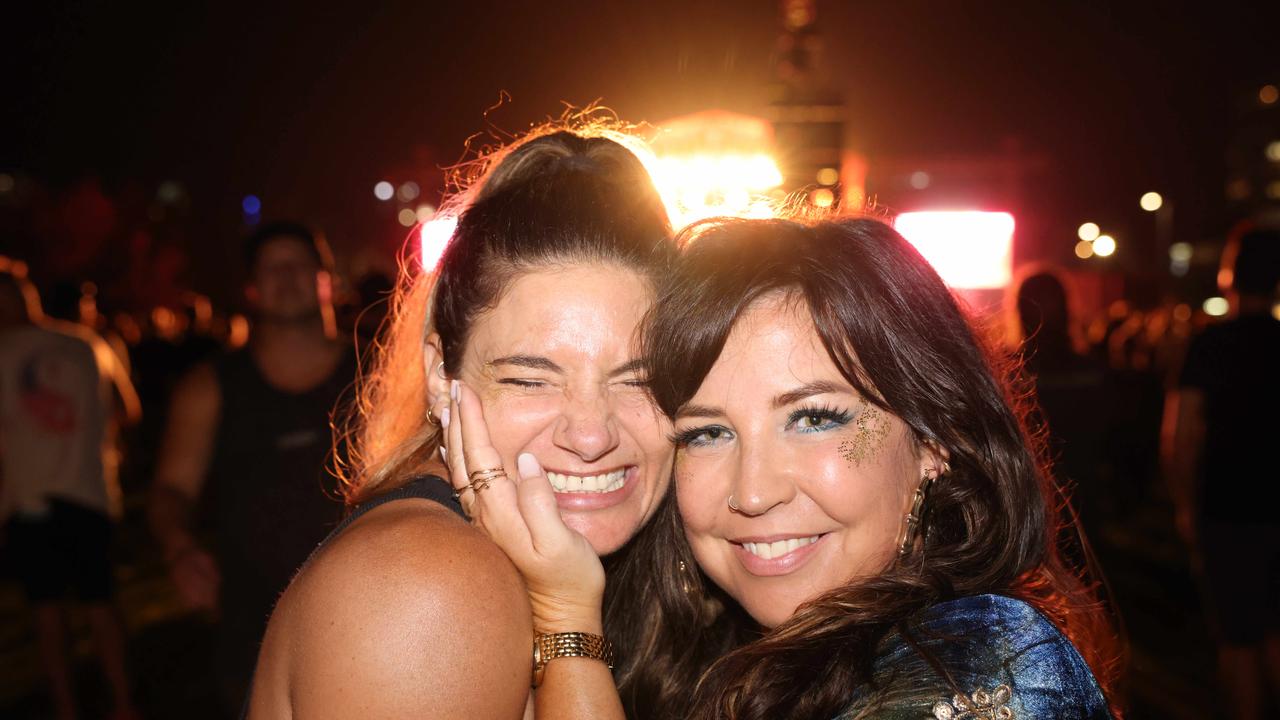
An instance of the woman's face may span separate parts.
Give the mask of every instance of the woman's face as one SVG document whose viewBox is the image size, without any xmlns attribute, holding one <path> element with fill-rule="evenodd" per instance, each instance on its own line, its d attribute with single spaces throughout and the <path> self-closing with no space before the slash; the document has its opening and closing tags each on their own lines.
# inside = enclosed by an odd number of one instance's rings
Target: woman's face
<svg viewBox="0 0 1280 720">
<path fill-rule="evenodd" d="M 896 417 L 865 401 L 843 377 L 822 345 L 804 304 L 776 293 L 757 302 L 739 318 L 721 354 L 697 393 L 676 415 L 675 429 L 678 440 L 676 475 L 678 503 L 692 550 L 703 571 L 766 628 L 787 620 L 803 602 L 855 579 L 880 573 L 891 563 L 912 497 L 926 469 L 936 464 L 918 452 L 907 427 Z"/>
<path fill-rule="evenodd" d="M 460 376 L 480 397 L 492 441 L 507 468 L 515 469 L 517 455 L 529 451 L 540 461 L 556 490 L 558 504 L 566 524 L 584 535 L 600 555 L 612 553 L 633 537 L 654 512 L 670 482 L 672 455 L 669 423 L 650 401 L 635 353 L 634 335 L 640 319 L 653 301 L 649 283 L 635 272 L 614 265 L 580 264 L 526 272 L 512 281 L 496 306 L 475 321 L 461 363 Z"/>
</svg>

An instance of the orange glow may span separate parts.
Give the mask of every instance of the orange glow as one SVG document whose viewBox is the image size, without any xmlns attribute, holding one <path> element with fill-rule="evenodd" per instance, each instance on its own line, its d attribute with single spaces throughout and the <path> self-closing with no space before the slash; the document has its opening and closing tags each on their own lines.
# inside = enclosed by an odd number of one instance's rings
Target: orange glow
<svg viewBox="0 0 1280 720">
<path fill-rule="evenodd" d="M 437 217 L 420 225 L 418 229 L 418 236 L 420 251 L 420 259 L 424 270 L 433 271 L 438 263 L 443 252 L 457 225 L 457 217 L 444 215 Z"/>
<path fill-rule="evenodd" d="M 1271 105 L 1280 100 L 1280 89 L 1275 85 L 1267 84 L 1260 89 L 1258 94 L 1259 100 L 1263 105 Z"/>
<path fill-rule="evenodd" d="M 918 249 L 951 287 L 967 289 L 988 289 L 1005 287 L 1010 281 L 1012 274 L 1012 248 L 1015 223 L 1012 215 L 1004 212 L 964 211 L 923 211 L 902 213 L 894 221 L 895 228 Z"/>
<path fill-rule="evenodd" d="M 1087 259 L 1093 256 L 1094 252 L 1092 241 L 1084 240 L 1080 240 L 1075 244 L 1074 251 L 1076 256 L 1081 259 Z"/>
<path fill-rule="evenodd" d="M 764 119 L 720 111 L 709 111 L 674 119 L 663 124 L 652 143 L 654 157 L 646 164 L 677 228 L 704 218 L 722 215 L 744 217 L 773 217 L 773 211 L 768 192 L 782 185 L 783 176 L 772 154 L 773 147 L 772 128 Z"/>
<path fill-rule="evenodd" d="M 820 188 L 812 192 L 811 199 L 813 204 L 818 207 L 823 208 L 830 208 L 834 202 L 834 194 L 829 188 Z"/>
</svg>

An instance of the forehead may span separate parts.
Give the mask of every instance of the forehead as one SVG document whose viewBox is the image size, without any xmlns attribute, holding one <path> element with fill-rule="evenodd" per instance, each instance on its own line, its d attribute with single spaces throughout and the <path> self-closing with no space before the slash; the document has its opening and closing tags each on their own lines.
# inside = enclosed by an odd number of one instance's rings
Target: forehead
<svg viewBox="0 0 1280 720">
<path fill-rule="evenodd" d="M 621 356 L 630 355 L 636 327 L 652 301 L 652 290 L 647 280 L 636 272 L 618 266 L 597 264 L 572 264 L 522 273 L 511 281 L 495 307 L 482 314 L 474 324 L 467 350 L 483 359 L 515 353 L 546 355 L 554 353 Z"/>
<path fill-rule="evenodd" d="M 796 297 L 779 293 L 770 295 L 756 301 L 741 314 L 731 330 L 721 354 L 699 392 L 728 385 L 741 386 L 745 389 L 760 387 L 776 388 L 823 379 L 846 383 L 823 345 L 805 303 Z"/>
<path fill-rule="evenodd" d="M 318 264 L 313 248 L 304 239 L 291 235 L 280 235 L 268 239 L 259 247 L 255 257 L 254 267 L 283 263 L 301 263 Z"/>
</svg>

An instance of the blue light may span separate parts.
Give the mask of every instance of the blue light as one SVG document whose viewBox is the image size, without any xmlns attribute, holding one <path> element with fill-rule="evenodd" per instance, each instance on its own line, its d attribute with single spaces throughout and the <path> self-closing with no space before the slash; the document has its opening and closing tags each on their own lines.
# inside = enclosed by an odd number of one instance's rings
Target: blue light
<svg viewBox="0 0 1280 720">
<path fill-rule="evenodd" d="M 242 208 L 245 214 L 250 215 L 258 215 L 261 210 L 261 200 L 255 195 L 250 194 L 245 196 L 242 201 Z"/>
</svg>

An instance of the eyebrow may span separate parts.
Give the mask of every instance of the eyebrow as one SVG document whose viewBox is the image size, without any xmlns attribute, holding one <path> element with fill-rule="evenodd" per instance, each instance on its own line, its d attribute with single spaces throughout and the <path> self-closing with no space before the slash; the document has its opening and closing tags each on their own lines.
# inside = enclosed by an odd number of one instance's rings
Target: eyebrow
<svg viewBox="0 0 1280 720">
<path fill-rule="evenodd" d="M 558 364 L 546 357 L 519 354 L 497 358 L 485 364 L 491 367 L 502 365 L 509 365 L 564 374 L 564 370 Z M 613 378 L 635 372 L 644 368 L 644 359 L 636 358 L 625 363 L 610 371 L 609 377 Z"/>
<path fill-rule="evenodd" d="M 563 369 L 558 364 L 547 358 L 539 356 L 523 355 L 509 355 L 492 360 L 485 364 L 491 367 L 502 365 L 510 365 L 533 369 L 559 373 L 563 373 Z"/>
<path fill-rule="evenodd" d="M 775 397 L 772 402 L 772 408 L 777 409 L 815 395 L 830 393 L 847 393 L 851 389 L 842 384 L 828 381 L 815 381 L 804 385 Z"/>
<path fill-rule="evenodd" d="M 619 366 L 610 372 L 608 377 L 614 378 L 636 372 L 642 370 L 645 363 L 642 358 L 635 358 Z"/>
</svg>

